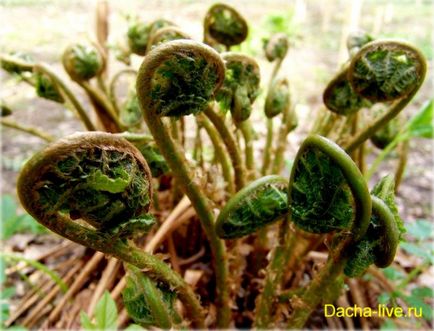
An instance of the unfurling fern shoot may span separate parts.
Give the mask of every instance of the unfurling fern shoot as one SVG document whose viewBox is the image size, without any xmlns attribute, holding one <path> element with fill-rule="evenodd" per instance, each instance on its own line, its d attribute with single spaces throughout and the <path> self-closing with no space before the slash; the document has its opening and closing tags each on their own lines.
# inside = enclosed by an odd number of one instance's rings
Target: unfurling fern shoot
<svg viewBox="0 0 434 331">
<path fill-rule="evenodd" d="M 229 50 L 231 46 L 237 45 L 243 42 L 247 38 L 248 30 L 247 22 L 245 20 L 237 10 L 225 4 L 214 4 L 208 11 L 205 17 L 204 24 L 204 41 L 213 46 L 216 42 L 222 45 L 226 46 L 226 50 Z"/>
<path fill-rule="evenodd" d="M 386 112 L 359 132 L 348 142 L 344 146 L 346 151 L 351 152 L 368 139 L 379 129 L 396 116 L 411 100 L 419 89 L 424 80 L 426 72 L 426 61 L 422 54 L 414 47 L 403 42 L 388 40 L 377 40 L 364 45 L 352 59 L 348 69 L 348 79 L 353 90 L 362 97 L 372 102 L 394 102 Z"/>
<path fill-rule="evenodd" d="M 201 307 L 194 294 L 181 278 L 159 259 L 136 248 L 132 242 L 127 240 L 149 230 L 154 223 L 152 215 L 147 214 L 150 207 L 152 195 L 151 174 L 146 162 L 140 152 L 123 138 L 106 133 L 90 133 L 76 134 L 60 140 L 38 153 L 29 160 L 21 171 L 17 188 L 19 197 L 24 208 L 40 223 L 54 232 L 68 239 L 90 248 L 112 255 L 139 268 L 148 270 L 148 276 L 164 282 L 177 291 L 181 299 L 187 307 L 192 321 L 199 327 L 203 327 L 203 316 Z"/>
<path fill-rule="evenodd" d="M 329 258 L 325 266 L 314 277 L 304 292 L 291 300 L 293 311 L 288 324 L 291 328 L 302 328 L 310 314 L 321 301 L 324 293 L 342 273 L 351 276 L 359 275 L 373 262 L 380 267 L 385 267 L 391 263 L 395 254 L 399 238 L 398 225 L 399 219 L 393 201 L 393 186 L 390 191 L 390 182 L 384 182 L 376 187 L 373 192 L 375 196 L 371 197 L 367 189 L 367 185 L 362 175 L 352 160 L 341 148 L 330 141 L 319 136 L 310 136 L 305 141 L 297 154 L 291 174 L 288 194 L 291 220 L 300 228 L 311 233 L 335 233 L 330 246 Z"/>
<path fill-rule="evenodd" d="M 202 112 L 213 98 L 215 93 L 224 81 L 224 65 L 218 53 L 208 46 L 197 42 L 185 40 L 176 40 L 161 44 L 153 49 L 145 58 L 140 68 L 137 80 L 136 90 L 146 123 L 157 144 L 173 173 L 175 178 L 191 201 L 197 213 L 209 241 L 213 253 L 217 287 L 218 327 L 227 327 L 230 320 L 230 310 L 228 304 L 227 271 L 226 251 L 224 243 L 217 236 L 214 226 L 214 217 L 207 199 L 199 186 L 195 181 L 190 168 L 179 146 L 174 143 L 162 121 L 162 116 L 173 116 L 178 117 Z"/>
</svg>

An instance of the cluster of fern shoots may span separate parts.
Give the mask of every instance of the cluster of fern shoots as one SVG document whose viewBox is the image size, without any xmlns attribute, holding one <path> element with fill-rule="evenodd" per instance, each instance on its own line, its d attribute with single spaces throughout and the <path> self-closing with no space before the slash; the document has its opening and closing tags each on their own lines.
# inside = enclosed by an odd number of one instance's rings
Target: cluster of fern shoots
<svg viewBox="0 0 434 331">
<path fill-rule="evenodd" d="M 365 147 L 370 141 L 379 148 L 387 147 L 397 133 L 398 116 L 422 85 L 426 70 L 425 58 L 413 46 L 397 40 L 377 40 L 361 31 L 348 38 L 349 58 L 323 91 L 324 107 L 315 111 L 312 126 L 292 162 L 289 178 L 283 177 L 288 136 L 297 126 L 297 118 L 289 87 L 290 79 L 278 73 L 291 47 L 286 34 L 277 34 L 264 41 L 265 56 L 273 66 L 271 77 L 267 78 L 265 103 L 261 106 L 254 101 L 260 93 L 260 70 L 255 58 L 230 50 L 244 41 L 248 34 L 248 23 L 233 7 L 216 3 L 205 13 L 203 42 L 193 40 L 179 27 L 163 18 L 147 23 L 138 20 L 131 23 L 124 41 L 116 47 L 116 58 L 124 63 L 124 68 L 113 74 L 108 72 L 109 50 L 106 43 L 108 27 L 105 8 L 99 8 L 100 19 L 96 43 L 70 45 L 62 55 L 63 68 L 88 97 L 89 105 L 82 104 L 66 82 L 47 65 L 19 52 L 1 55 L 1 68 L 35 87 L 38 96 L 65 105 L 82 121 L 83 132 L 59 139 L 34 128 L 25 127 L 6 118 L 12 111 L 2 102 L 2 124 L 38 136 L 47 141 L 48 146 L 34 155 L 22 169 L 18 181 L 18 194 L 24 208 L 39 222 L 62 237 L 122 261 L 117 288 L 123 290 L 122 303 L 133 321 L 145 327 L 174 328 L 302 328 L 314 322 L 308 318 L 325 304 L 338 300 L 348 279 L 391 265 L 404 229 L 393 197 L 401 179 L 403 166 L 401 161 L 396 175 L 383 177 L 372 189 L 368 188 Z M 249 115 L 262 107 L 267 131 L 261 151 L 255 151 L 253 142 L 259 138 Z M 133 82 L 123 97 L 117 91 L 127 77 Z M 131 67 L 132 56 L 141 56 L 142 63 L 139 69 Z M 323 256 L 319 263 L 309 258 L 309 252 L 320 252 Z M 195 281 L 191 281 L 191 271 L 198 272 Z"/>
</svg>

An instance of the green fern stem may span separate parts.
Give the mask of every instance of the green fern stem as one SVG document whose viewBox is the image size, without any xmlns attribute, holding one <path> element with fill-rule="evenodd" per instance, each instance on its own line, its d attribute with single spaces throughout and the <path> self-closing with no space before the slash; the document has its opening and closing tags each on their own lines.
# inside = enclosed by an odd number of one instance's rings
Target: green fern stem
<svg viewBox="0 0 434 331">
<path fill-rule="evenodd" d="M 137 70 L 130 68 L 126 68 L 128 69 L 123 69 L 117 72 L 112 78 L 109 84 L 108 91 L 109 98 L 115 110 L 116 114 L 120 114 L 120 110 L 118 101 L 116 97 L 116 86 L 120 78 L 125 75 L 137 75 Z"/>
<path fill-rule="evenodd" d="M 65 97 L 71 104 L 77 112 L 78 116 L 85 126 L 87 130 L 91 131 L 95 131 L 96 129 L 90 119 L 85 110 L 69 87 L 66 84 L 58 75 L 54 73 L 48 65 L 40 63 L 34 66 L 34 70 L 42 72 L 49 76 L 52 80 L 60 89 L 65 95 Z"/>
<path fill-rule="evenodd" d="M 395 193 L 397 193 L 400 185 L 403 178 L 404 173 L 408 158 L 409 140 L 405 140 L 400 144 L 398 154 L 399 152 L 399 158 L 397 168 L 395 172 Z"/>
<path fill-rule="evenodd" d="M 261 171 L 261 173 L 263 176 L 268 174 L 268 168 L 270 167 L 271 157 L 271 152 L 273 140 L 273 118 L 268 118 L 267 116 L 266 123 L 267 133 L 266 137 L 266 141 L 263 154 L 263 163 Z"/>
<path fill-rule="evenodd" d="M 247 172 L 247 178 L 252 181 L 256 176 L 256 172 L 254 156 L 254 150 L 253 146 L 254 134 L 253 128 L 250 120 L 249 119 L 237 124 L 237 125 L 241 132 L 243 136 L 245 145 L 245 160 Z"/>
<path fill-rule="evenodd" d="M 290 329 L 302 329 L 314 309 L 316 308 L 323 298 L 324 294 L 336 278 L 341 275 L 348 258 L 344 252 L 350 248 L 353 244 L 353 238 L 348 238 L 339 243 L 339 244 L 331 254 L 325 266 L 312 280 L 309 285 L 300 297 L 294 296 L 291 300 L 291 304 L 294 308 L 293 312 L 287 322 L 287 327 Z"/>
<path fill-rule="evenodd" d="M 214 147 L 215 152 L 217 158 L 220 162 L 222 169 L 223 176 L 227 184 L 227 190 L 230 195 L 234 195 L 236 191 L 235 188 L 234 177 L 232 168 L 231 161 L 223 143 L 217 131 L 208 118 L 202 114 L 198 114 L 197 117 L 198 121 L 204 128 L 207 132 Z"/>
<path fill-rule="evenodd" d="M 152 115 L 148 112 L 144 110 L 144 118 L 159 148 L 169 165 L 178 183 L 182 186 L 185 193 L 189 198 L 196 211 L 209 240 L 214 256 L 214 265 L 216 274 L 218 306 L 219 308 L 219 323 L 220 327 L 226 326 L 230 319 L 230 311 L 227 305 L 229 301 L 227 285 L 227 261 L 225 245 L 216 235 L 214 227 L 214 216 L 208 202 L 208 200 L 201 190 L 198 183 L 196 183 L 187 165 L 188 163 L 180 149 L 174 143 L 167 132 L 160 118 Z"/>
<path fill-rule="evenodd" d="M 224 121 L 213 109 L 210 105 L 204 111 L 204 113 L 213 124 L 216 129 L 220 135 L 227 149 L 233 165 L 235 176 L 235 183 L 237 192 L 245 186 L 246 172 L 241 156 L 241 153 L 235 138 L 233 134 L 229 130 Z"/>
<path fill-rule="evenodd" d="M 295 113 L 294 106 L 289 105 L 283 114 L 282 123 L 277 137 L 276 146 L 274 154 L 275 155 L 272 166 L 272 174 L 279 174 L 282 170 L 284 166 L 284 154 L 287 144 L 287 138 L 289 133 L 297 127 L 297 121 L 295 117 Z"/>
<path fill-rule="evenodd" d="M 92 86 L 89 82 L 85 81 L 76 81 L 84 90 L 86 92 L 94 107 L 99 119 L 107 131 L 113 133 L 117 133 L 121 132 L 123 127 L 119 120 L 118 116 L 113 106 L 107 99 L 105 95 L 99 90 Z"/>
<path fill-rule="evenodd" d="M 56 139 L 54 137 L 36 128 L 28 126 L 25 126 L 21 124 L 9 119 L 1 118 L 0 121 L 1 125 L 7 127 L 11 128 L 24 132 L 42 139 L 47 142 L 52 142 Z"/>
</svg>

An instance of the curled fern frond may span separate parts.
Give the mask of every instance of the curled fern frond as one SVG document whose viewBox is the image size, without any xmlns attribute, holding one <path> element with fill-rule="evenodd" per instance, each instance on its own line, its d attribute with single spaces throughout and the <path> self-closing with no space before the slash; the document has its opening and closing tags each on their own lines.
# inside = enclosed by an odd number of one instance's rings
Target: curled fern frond
<svg viewBox="0 0 434 331">
<path fill-rule="evenodd" d="M 216 95 L 216 98 L 220 103 L 223 109 L 230 109 L 235 122 L 239 123 L 247 120 L 250 116 L 252 109 L 252 104 L 256 98 L 259 92 L 260 74 L 260 70 L 256 61 L 252 58 L 239 53 L 228 52 L 221 54 L 225 64 L 225 77 L 223 85 Z"/>
<path fill-rule="evenodd" d="M 150 41 L 158 30 L 169 26 L 173 26 L 174 24 L 168 20 L 162 19 L 158 19 L 148 24 L 141 22 L 136 22 L 131 25 L 128 29 L 127 36 L 128 43 L 131 53 L 133 53 L 142 56 L 146 55 L 146 53 L 150 51 L 149 44 Z"/>
<path fill-rule="evenodd" d="M 100 51 L 97 47 L 89 45 L 78 44 L 67 47 L 63 54 L 62 59 L 63 66 L 70 77 L 75 81 L 86 81 L 100 74 L 103 70 L 105 65 L 104 58 Z"/>
<path fill-rule="evenodd" d="M 368 107 L 372 104 L 368 100 L 362 97 L 355 92 L 351 86 L 347 77 L 348 75 L 348 68 L 346 68 L 337 74 L 327 86 L 323 94 L 323 101 L 327 108 L 331 111 L 338 114 L 346 116 L 357 112 L 364 107 Z"/>
<path fill-rule="evenodd" d="M 119 118 L 122 124 L 126 127 L 132 127 L 140 125 L 143 119 L 143 117 L 138 100 L 137 95 L 134 89 L 130 89 L 128 93 L 127 97 L 123 104 L 120 108 Z"/>
<path fill-rule="evenodd" d="M 395 180 L 393 175 L 387 175 L 379 180 L 377 184 L 374 187 L 371 192 L 372 195 L 377 197 L 384 201 L 393 214 L 400 234 L 400 238 L 401 240 L 403 235 L 406 231 L 404 225 L 404 223 L 399 214 L 397 205 L 395 199 Z"/>
<path fill-rule="evenodd" d="M 148 41 L 149 37 L 150 27 L 149 25 L 142 22 L 136 22 L 129 26 L 127 33 L 128 46 L 129 46 L 131 53 L 137 54 L 142 56 L 146 54 Z"/>
<path fill-rule="evenodd" d="M 289 83 L 287 79 L 283 78 L 273 81 L 271 88 L 268 92 L 265 103 L 265 115 L 269 118 L 275 117 L 286 110 L 290 105 L 290 98 Z"/>
<path fill-rule="evenodd" d="M 182 116 L 201 112 L 207 105 L 223 82 L 224 78 L 224 65 L 219 55 L 211 48 L 204 44 L 187 40 L 175 40 L 157 46 L 147 55 L 140 68 L 137 83 L 137 93 L 143 109 L 159 116 Z"/>
<path fill-rule="evenodd" d="M 277 59 L 284 59 L 289 49 L 289 40 L 287 35 L 283 33 L 276 33 L 269 39 L 265 41 L 264 45 L 264 49 L 267 60 L 271 62 L 275 61 Z"/>
<path fill-rule="evenodd" d="M 372 214 L 370 224 L 367 231 L 361 240 L 352 247 L 349 253 L 349 258 L 344 268 L 344 273 L 350 277 L 355 277 L 360 276 L 372 263 L 381 268 L 389 266 L 392 262 L 395 256 L 399 240 L 399 230 L 394 215 L 385 202 L 376 196 L 372 196 Z"/>
<path fill-rule="evenodd" d="M 418 50 L 411 46 L 402 42 L 387 40 L 377 40 L 369 43 L 362 47 L 358 53 L 352 59 L 348 71 L 348 78 L 354 91 L 363 97 L 373 102 L 384 102 L 399 99 L 410 95 L 415 89 L 417 90 L 424 78 L 426 70 L 426 64 L 422 55 Z"/>
<path fill-rule="evenodd" d="M 52 220 L 53 216 L 65 218 L 70 222 L 80 219 L 85 222 L 88 226 L 108 235 L 132 234 L 132 228 L 136 231 L 146 229 L 154 222 L 148 217 L 144 216 L 150 208 L 152 195 L 151 174 L 149 168 L 140 152 L 126 140 L 107 133 L 94 132 L 76 134 L 60 140 L 34 156 L 27 162 L 20 175 L 18 182 L 18 193 L 24 208 L 40 222 L 47 227 L 63 236 L 68 229 L 65 225 L 60 227 Z"/>
<path fill-rule="evenodd" d="M 288 196 L 291 213 L 291 219 L 299 228 L 312 233 L 327 233 L 333 231 L 349 230 L 355 238 L 360 238 L 365 232 L 369 224 L 371 212 L 371 200 L 367 185 L 361 173 L 350 157 L 336 144 L 326 138 L 316 135 L 311 135 L 304 141 L 297 154 L 292 169 L 289 184 Z"/>
<path fill-rule="evenodd" d="M 63 103 L 66 101 L 62 95 L 58 86 L 52 79 L 52 78 L 45 73 L 36 70 L 34 73 L 35 87 L 36 93 L 39 97 L 59 103 Z"/>
<path fill-rule="evenodd" d="M 219 43 L 228 47 L 240 44 L 247 38 L 248 30 L 247 23 L 237 10 L 225 4 L 214 4 L 208 11 L 205 17 L 204 23 L 205 37 L 208 36 Z"/>
<path fill-rule="evenodd" d="M 191 39 L 191 37 L 182 30 L 174 26 L 166 26 L 155 31 L 149 38 L 147 49 L 149 51 L 153 49 L 153 47 L 157 46 L 162 43 L 174 40 L 181 39 Z"/>
<path fill-rule="evenodd" d="M 261 228 L 286 216 L 288 212 L 287 193 L 287 181 L 282 176 L 270 175 L 254 181 L 238 192 L 230 199 L 221 211 L 217 219 L 216 226 L 217 233 L 221 238 L 228 239 L 238 238 L 252 233 Z"/>
<path fill-rule="evenodd" d="M 126 286 L 122 293 L 123 302 L 128 312 L 128 315 L 132 318 L 134 322 L 144 327 L 155 326 L 164 329 L 170 329 L 172 325 L 172 316 L 177 314 L 174 307 L 175 307 L 176 292 L 170 290 L 166 284 L 159 282 L 155 282 L 148 277 L 139 269 L 131 265 L 127 265 L 127 277 Z"/>
</svg>

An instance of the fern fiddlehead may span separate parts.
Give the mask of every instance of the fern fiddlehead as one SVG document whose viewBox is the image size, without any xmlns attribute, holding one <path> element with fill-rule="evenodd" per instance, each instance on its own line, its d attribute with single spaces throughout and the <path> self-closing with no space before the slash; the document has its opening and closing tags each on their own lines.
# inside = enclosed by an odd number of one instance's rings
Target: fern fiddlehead
<svg viewBox="0 0 434 331">
<path fill-rule="evenodd" d="M 344 146 L 346 151 L 350 152 L 354 150 L 362 143 L 368 139 L 379 129 L 398 114 L 411 100 L 422 84 L 424 80 L 426 72 L 426 61 L 421 53 L 414 47 L 405 43 L 391 40 L 379 40 L 365 44 L 352 59 L 348 71 L 348 78 L 353 90 L 361 96 L 373 102 L 384 102 L 395 101 L 386 112 L 359 132 Z"/>
<path fill-rule="evenodd" d="M 340 115 L 348 116 L 357 112 L 364 107 L 368 107 L 372 104 L 368 100 L 362 97 L 353 90 L 348 79 L 348 67 L 346 67 L 338 73 L 329 83 L 323 93 L 323 102 L 329 110 Z"/>
<path fill-rule="evenodd" d="M 283 177 L 271 175 L 260 178 L 252 182 L 234 195 L 226 204 L 219 214 L 216 224 L 216 231 L 221 238 L 228 239 L 238 238 L 250 234 L 263 227 L 285 217 L 288 211 L 287 198 L 287 182 Z"/>
<path fill-rule="evenodd" d="M 297 154 L 291 174 L 289 189 L 289 201 L 291 212 L 291 221 L 303 230 L 313 233 L 326 233 L 337 230 L 350 229 L 356 240 L 365 233 L 369 223 L 370 211 L 370 194 L 360 172 L 351 159 L 340 147 L 327 139 L 319 136 L 310 136 L 304 141 Z"/>
<path fill-rule="evenodd" d="M 148 230 L 153 223 L 152 217 L 146 214 L 150 207 L 152 191 L 150 170 L 139 151 L 124 139 L 107 133 L 94 132 L 73 135 L 56 142 L 34 156 L 26 163 L 19 176 L 17 188 L 19 197 L 24 208 L 40 223 L 54 232 L 68 239 L 90 248 L 112 255 L 139 268 L 147 268 L 149 276 L 166 283 L 178 292 L 182 301 L 194 312 L 190 316 L 199 327 L 203 327 L 202 310 L 194 294 L 181 278 L 159 259 L 140 250 L 126 239 Z"/>
<path fill-rule="evenodd" d="M 363 238 L 352 247 L 349 252 L 349 258 L 344 268 L 345 275 L 352 277 L 357 277 L 364 273 L 369 266 L 373 264 L 380 268 L 384 268 L 390 265 L 394 259 L 399 241 L 402 235 L 405 231 L 403 223 L 399 215 L 396 203 L 394 197 L 395 192 L 393 176 L 388 175 L 380 180 L 371 191 L 372 204 L 372 215 L 368 229 Z"/>
<path fill-rule="evenodd" d="M 34 80 L 25 80 L 36 88 L 37 95 L 47 99 L 62 103 L 66 100 L 73 106 L 87 130 L 94 131 L 95 127 L 88 116 L 84 108 L 64 81 L 47 65 L 43 63 L 35 63 L 29 55 L 18 53 L 15 55 L 0 55 L 0 62 L 3 69 L 12 74 L 19 74 L 24 78 L 32 72 Z"/>
<path fill-rule="evenodd" d="M 104 68 L 104 61 L 103 57 L 96 48 L 81 44 L 77 44 L 68 46 L 65 50 L 62 57 L 62 61 L 65 69 L 69 76 L 75 81 L 87 81 L 101 73 Z"/>
<path fill-rule="evenodd" d="M 137 93 L 144 117 L 149 129 L 179 184 L 192 203 L 201 221 L 202 226 L 209 240 L 214 259 L 217 287 L 218 327 L 227 327 L 230 319 L 229 301 L 227 285 L 227 263 L 224 243 L 217 237 L 214 226 L 214 218 L 207 199 L 194 179 L 181 150 L 173 141 L 162 122 L 161 116 L 174 116 L 178 117 L 203 111 L 208 105 L 217 89 L 222 85 L 224 77 L 224 65 L 219 55 L 211 48 L 203 44 L 186 40 L 176 40 L 161 44 L 153 49 L 145 58 L 140 68 L 137 80 Z"/>
<path fill-rule="evenodd" d="M 253 129 L 249 119 L 252 109 L 252 104 L 255 100 L 259 92 L 260 74 L 259 66 L 254 59 L 242 54 L 236 53 L 229 52 L 221 54 L 225 64 L 225 79 L 221 88 L 217 93 L 216 97 L 223 109 L 231 111 L 232 117 L 236 125 L 241 131 L 243 135 L 245 143 L 246 163 L 246 167 L 249 171 L 249 178 L 255 178 L 255 173 L 253 143 Z"/>
<path fill-rule="evenodd" d="M 146 55 L 146 53 L 150 51 L 149 44 L 150 40 L 156 32 L 158 30 L 165 27 L 173 26 L 172 22 L 162 19 L 158 19 L 148 24 L 141 22 L 135 22 L 128 27 L 127 35 L 127 39 L 130 50 L 131 53 L 142 56 Z"/>
<path fill-rule="evenodd" d="M 36 93 L 39 97 L 56 102 L 62 104 L 66 101 L 65 100 L 58 86 L 51 78 L 50 76 L 36 69 L 34 71 L 35 87 Z"/>
<path fill-rule="evenodd" d="M 216 100 L 219 101 L 223 109 L 231 111 L 233 119 L 237 124 L 247 120 L 250 117 L 252 109 L 252 104 L 256 98 L 259 92 L 260 74 L 259 66 L 254 59 L 239 53 L 228 52 L 221 55 L 225 63 L 225 79 L 223 85 L 219 90 L 216 96 Z"/>
<path fill-rule="evenodd" d="M 226 46 L 226 50 L 229 50 L 231 46 L 237 45 L 243 42 L 247 38 L 248 30 L 247 21 L 239 14 L 237 10 L 225 4 L 219 4 L 221 3 L 211 6 L 207 13 L 204 20 L 204 41 L 209 44 L 216 42 L 222 45 Z"/>
<path fill-rule="evenodd" d="M 75 44 L 67 47 L 62 56 L 63 67 L 73 81 L 80 85 L 87 94 L 93 105 L 98 116 L 105 129 L 110 132 L 116 133 L 121 131 L 122 125 L 119 120 L 115 109 L 106 97 L 105 93 L 92 86 L 89 81 L 94 78 L 99 76 L 103 71 L 105 66 L 105 59 L 101 50 L 94 45 L 93 46 L 80 44 Z"/>
<path fill-rule="evenodd" d="M 191 39 L 191 37 L 182 30 L 181 29 L 174 26 L 166 26 L 157 30 L 152 34 L 151 34 L 149 38 L 147 48 L 149 52 L 153 47 L 157 46 L 161 43 L 163 43 L 169 41 L 180 39 Z"/>
<path fill-rule="evenodd" d="M 389 178 L 382 181 L 374 188 L 372 198 L 367 190 L 366 183 L 360 172 L 349 156 L 338 146 L 324 138 L 317 136 L 311 136 L 304 142 L 297 155 L 291 175 L 288 195 L 291 213 L 290 218 L 297 226 L 311 233 L 327 233 L 331 231 L 338 231 L 332 242 L 330 254 L 326 265 L 313 279 L 302 295 L 294 297 L 291 301 L 293 309 L 288 326 L 294 328 L 301 328 L 315 307 L 320 303 L 322 295 L 320 291 L 325 291 L 333 279 L 337 279 L 343 273 L 351 277 L 359 275 L 373 262 L 380 267 L 384 267 L 390 264 L 394 257 L 399 238 L 399 233 L 402 229 L 393 199 L 393 187 Z M 312 187 L 308 188 L 305 175 L 307 172 L 313 181 Z M 323 183 L 318 185 L 316 177 L 323 176 Z M 325 155 L 329 160 L 324 159 Z"/>
<path fill-rule="evenodd" d="M 289 127 L 287 131 L 287 122 L 291 116 L 289 87 L 289 83 L 283 79 L 277 80 L 277 75 L 288 52 L 289 48 L 289 41 L 287 36 L 282 33 L 277 33 L 264 42 L 264 49 L 267 60 L 271 62 L 275 62 L 269 81 L 267 94 L 264 108 L 267 119 L 267 136 L 264 151 L 262 170 L 263 175 L 267 174 L 269 170 L 271 159 L 271 155 L 273 147 L 274 125 L 273 117 L 277 116 L 279 113 L 283 113 L 283 117 L 282 124 L 277 142 L 274 164 L 272 171 L 274 173 L 278 173 L 275 168 L 279 167 L 283 156 L 282 154 L 285 147 L 286 138 L 289 131 Z"/>
<path fill-rule="evenodd" d="M 174 323 L 174 319 L 179 319 L 174 308 L 176 293 L 172 291 L 163 283 L 159 283 L 155 282 L 145 275 L 141 270 L 134 266 L 129 264 L 125 264 L 127 271 L 127 284 L 122 293 L 123 301 L 130 317 L 137 323 L 144 327 L 148 327 L 155 326 L 164 329 L 170 329 Z"/>
<path fill-rule="evenodd" d="M 347 235 L 344 247 L 363 236 L 368 226 L 371 213 L 371 202 L 366 183 L 357 167 L 346 153 L 339 146 L 327 139 L 317 135 L 310 135 L 302 144 L 296 156 L 291 172 L 288 189 L 288 197 L 289 215 L 287 220 L 281 223 L 278 246 L 273 250 L 273 256 L 268 267 L 263 292 L 258 301 L 255 325 L 260 328 L 265 328 L 270 326 L 276 288 L 280 285 L 284 268 L 281 266 L 286 266 L 290 255 L 289 220 L 302 230 L 313 233 L 326 233 L 334 231 L 350 231 L 351 235 Z M 312 291 L 316 296 L 309 294 L 309 303 L 303 306 L 303 313 L 296 309 L 291 318 L 290 327 L 294 328 L 301 327 L 305 324 L 293 324 L 293 319 L 300 320 L 299 314 L 307 313 L 302 318 L 307 318 L 310 314 L 310 309 L 314 309 L 320 300 L 321 292 Z M 333 266 L 333 273 L 340 274 L 343 262 L 339 262 L 339 266 Z"/>
</svg>

